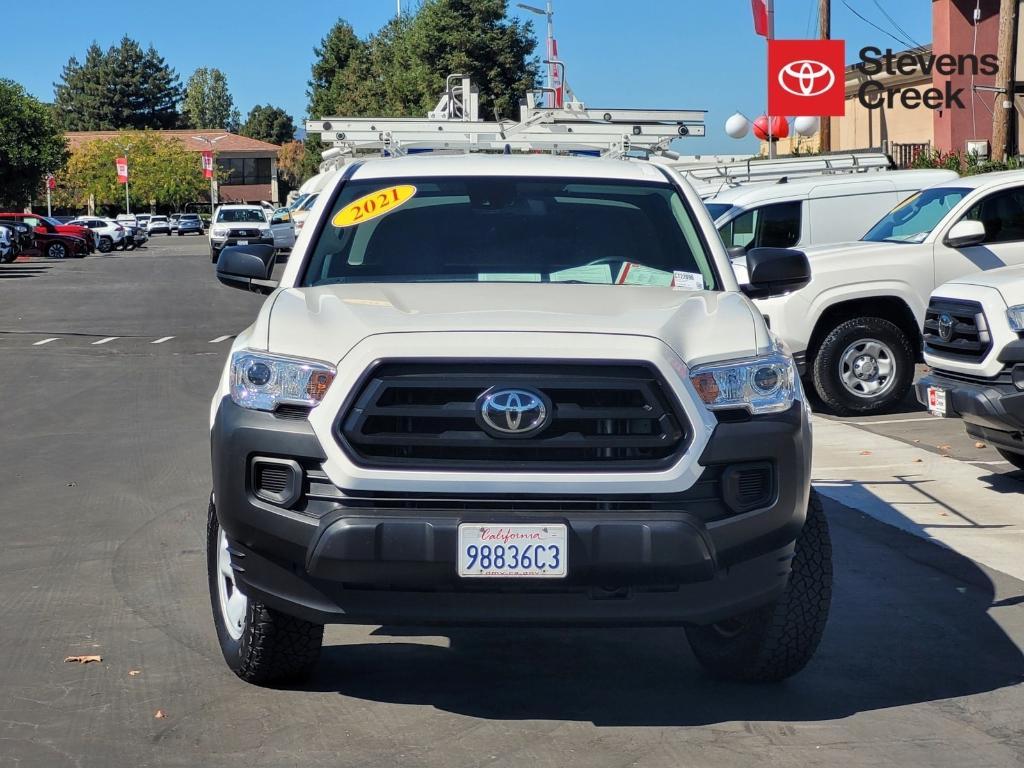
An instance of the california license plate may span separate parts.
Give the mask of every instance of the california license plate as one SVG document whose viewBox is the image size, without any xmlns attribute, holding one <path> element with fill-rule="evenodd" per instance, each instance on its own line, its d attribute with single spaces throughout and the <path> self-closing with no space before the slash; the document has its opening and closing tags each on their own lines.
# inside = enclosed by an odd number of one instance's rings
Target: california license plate
<svg viewBox="0 0 1024 768">
<path fill-rule="evenodd" d="M 236 245 L 248 245 L 250 241 L 246 240 L 238 240 Z"/>
<path fill-rule="evenodd" d="M 522 524 L 460 524 L 458 531 L 458 573 L 459 577 L 490 578 L 564 578 L 567 573 L 567 527 L 563 524 L 526 525 Z"/>
<path fill-rule="evenodd" d="M 928 409 L 934 416 L 945 417 L 947 414 L 946 395 L 946 391 L 940 388 L 932 387 L 928 387 L 927 391 L 928 403 Z"/>
</svg>

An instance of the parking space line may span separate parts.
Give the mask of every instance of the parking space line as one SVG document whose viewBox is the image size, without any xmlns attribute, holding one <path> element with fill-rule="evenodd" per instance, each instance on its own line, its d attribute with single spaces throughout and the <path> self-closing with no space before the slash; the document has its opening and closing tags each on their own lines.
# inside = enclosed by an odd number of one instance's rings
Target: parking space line
<svg viewBox="0 0 1024 768">
<path fill-rule="evenodd" d="M 936 417 L 926 414 L 922 414 L 922 416 L 914 418 L 891 419 L 887 420 L 847 422 L 856 426 L 866 426 L 881 425 L 925 421 L 931 421 Z"/>
<path fill-rule="evenodd" d="M 33 346 L 41 346 L 51 342 L 59 340 L 59 337 L 53 337 L 45 339 L 33 343 Z"/>
<path fill-rule="evenodd" d="M 233 337 L 230 335 L 225 335 L 212 339 L 207 343 L 220 343 Z"/>
<path fill-rule="evenodd" d="M 174 336 L 166 336 L 150 342 L 152 344 L 160 344 L 170 340 L 174 338 Z"/>
<path fill-rule="evenodd" d="M 93 345 L 102 345 L 117 339 L 121 337 L 107 337 L 91 343 Z"/>
</svg>

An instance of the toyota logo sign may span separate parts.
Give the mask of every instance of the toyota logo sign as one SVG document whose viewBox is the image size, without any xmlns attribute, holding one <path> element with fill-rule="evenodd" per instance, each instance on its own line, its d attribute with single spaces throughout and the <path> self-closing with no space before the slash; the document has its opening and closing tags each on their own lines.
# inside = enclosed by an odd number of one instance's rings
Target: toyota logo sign
<svg viewBox="0 0 1024 768">
<path fill-rule="evenodd" d="M 789 93 L 796 96 L 813 97 L 818 96 L 826 92 L 834 85 L 836 77 L 831 68 L 822 62 L 806 59 L 791 62 L 782 67 L 778 76 L 780 86 Z"/>
<path fill-rule="evenodd" d="M 845 112 L 845 43 L 840 40 L 770 40 L 769 47 L 769 114 L 803 116 L 842 116 Z"/>
<path fill-rule="evenodd" d="M 545 397 L 538 392 L 526 389 L 493 387 L 484 392 L 477 400 L 477 410 L 479 422 L 486 432 L 497 437 L 525 437 L 538 432 L 547 425 L 551 411 L 550 404 Z"/>
</svg>

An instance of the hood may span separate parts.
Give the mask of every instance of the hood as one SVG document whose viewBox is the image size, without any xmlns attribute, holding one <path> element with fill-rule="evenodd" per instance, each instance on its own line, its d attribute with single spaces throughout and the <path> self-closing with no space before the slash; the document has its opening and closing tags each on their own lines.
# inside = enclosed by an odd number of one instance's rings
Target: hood
<svg viewBox="0 0 1024 768">
<path fill-rule="evenodd" d="M 888 249 L 902 247 L 906 247 L 906 244 L 897 243 L 862 241 L 825 244 L 807 247 L 801 250 L 812 260 L 816 257 L 822 257 L 831 256 L 841 252 L 845 253 L 871 249 Z"/>
<path fill-rule="evenodd" d="M 559 332 L 647 336 L 663 340 L 690 366 L 707 361 L 751 356 L 767 349 L 770 343 L 767 332 L 749 301 L 740 293 L 699 291 L 695 292 L 637 286 L 486 284 L 381 284 L 377 283 L 282 289 L 273 299 L 267 338 L 270 352 L 337 362 L 362 339 L 377 334 L 421 332 Z"/>
<path fill-rule="evenodd" d="M 1024 304 L 1024 264 L 977 272 L 962 276 L 935 290 L 934 295 L 941 296 L 948 295 L 950 291 L 944 291 L 946 286 L 969 285 L 996 289 L 1009 307 Z"/>
</svg>

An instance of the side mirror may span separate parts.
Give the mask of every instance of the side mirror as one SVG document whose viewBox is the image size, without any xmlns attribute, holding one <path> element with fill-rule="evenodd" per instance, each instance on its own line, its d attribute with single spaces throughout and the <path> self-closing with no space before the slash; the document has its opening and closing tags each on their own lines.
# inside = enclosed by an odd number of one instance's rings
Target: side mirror
<svg viewBox="0 0 1024 768">
<path fill-rule="evenodd" d="M 965 248 L 983 243 L 987 237 L 983 222 L 972 220 L 961 220 L 950 229 L 945 239 L 945 244 L 952 248 Z"/>
<path fill-rule="evenodd" d="M 809 261 L 803 252 L 789 249 L 763 247 L 749 250 L 746 256 L 749 283 L 741 287 L 750 298 L 765 298 L 787 294 L 805 286 L 811 281 L 811 271 Z"/>
<path fill-rule="evenodd" d="M 270 245 L 253 244 L 246 246 L 233 246 L 224 248 L 219 254 L 216 272 L 218 280 L 225 285 L 255 292 L 269 294 L 276 288 L 276 284 L 270 280 L 275 262 L 275 248 Z"/>
<path fill-rule="evenodd" d="M 730 259 L 743 258 L 747 255 L 747 248 L 743 246 L 733 246 L 726 249 Z"/>
</svg>

